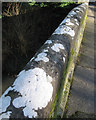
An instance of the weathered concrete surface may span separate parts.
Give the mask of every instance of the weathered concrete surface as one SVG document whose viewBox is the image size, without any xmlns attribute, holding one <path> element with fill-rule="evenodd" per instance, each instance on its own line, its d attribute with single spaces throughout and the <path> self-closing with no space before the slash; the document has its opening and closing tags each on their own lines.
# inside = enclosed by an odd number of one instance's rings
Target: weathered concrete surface
<svg viewBox="0 0 96 120">
<path fill-rule="evenodd" d="M 96 114 L 95 108 L 96 102 L 96 98 L 94 89 L 96 86 L 95 82 L 96 78 L 94 71 L 96 69 L 94 65 L 94 53 L 96 53 L 96 50 L 94 48 L 94 34 L 96 37 L 96 34 L 94 32 L 94 27 L 96 27 L 96 24 L 94 24 L 94 20 L 95 16 L 94 17 L 94 12 L 96 12 L 96 6 L 90 5 L 88 9 L 88 13 L 87 22 L 84 34 L 81 50 L 80 55 L 78 59 L 78 64 L 77 62 L 76 68 L 74 74 L 72 87 L 70 92 L 68 104 L 68 108 L 67 117 L 69 117 L 73 114 L 75 114 L 75 112 L 79 111 L 87 113 L 87 114 Z M 86 117 L 88 116 L 82 114 L 80 116 L 81 118 Z M 90 115 L 89 116 L 91 117 Z"/>
<path fill-rule="evenodd" d="M 81 29 L 86 17 L 86 13 L 88 4 L 83 4 L 78 7 L 73 9 L 68 15 L 66 18 L 59 26 L 54 32 L 52 35 L 39 50 L 35 55 L 28 63 L 25 67 L 19 74 L 14 82 L 4 93 L 1 97 L 0 100 L 0 117 L 3 118 L 48 118 L 50 114 L 54 115 L 54 109 L 58 102 L 56 98 L 57 94 L 59 95 L 58 91 L 61 89 L 61 85 L 62 81 L 66 82 L 62 80 L 63 77 L 63 73 L 66 69 L 70 56 L 72 56 L 75 52 L 77 55 L 77 51 L 75 50 L 77 46 L 76 45 L 80 44 L 77 38 L 82 31 L 82 35 L 83 34 L 83 30 L 84 28 Z M 74 58 L 73 61 L 74 63 Z"/>
</svg>

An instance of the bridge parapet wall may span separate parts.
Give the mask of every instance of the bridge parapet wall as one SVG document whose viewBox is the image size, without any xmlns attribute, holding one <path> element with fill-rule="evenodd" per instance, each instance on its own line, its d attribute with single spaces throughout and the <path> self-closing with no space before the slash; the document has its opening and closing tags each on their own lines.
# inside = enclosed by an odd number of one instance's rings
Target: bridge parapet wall
<svg viewBox="0 0 96 120">
<path fill-rule="evenodd" d="M 87 11 L 88 3 L 83 3 L 69 12 L 69 13 L 50 37 L 44 44 L 37 52 L 34 57 L 30 60 L 21 72 L 19 73 L 12 86 L 9 87 L 0 98 L 0 118 L 49 118 L 53 117 L 57 118 L 58 116 L 63 117 L 63 115 L 69 92 L 75 65 L 77 56 L 78 54 L 83 35 L 85 24 L 86 23 Z"/>
</svg>

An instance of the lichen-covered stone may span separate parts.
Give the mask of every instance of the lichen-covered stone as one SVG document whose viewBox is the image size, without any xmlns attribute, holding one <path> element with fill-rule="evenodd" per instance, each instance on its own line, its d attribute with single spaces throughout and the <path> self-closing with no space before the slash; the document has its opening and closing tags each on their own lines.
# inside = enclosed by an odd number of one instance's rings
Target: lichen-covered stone
<svg viewBox="0 0 96 120">
<path fill-rule="evenodd" d="M 53 109 L 52 106 L 57 94 L 57 92 L 60 88 L 62 81 L 64 70 L 65 70 L 68 63 L 68 61 L 72 52 L 73 47 L 76 42 L 79 30 L 86 11 L 87 5 L 84 3 L 77 7 L 72 10 L 66 17 L 59 26 L 41 48 L 35 55 L 28 63 L 25 67 L 19 74 L 14 82 L 12 86 L 9 87 L 1 97 L 0 100 L 0 118 L 48 118 L 49 116 L 50 111 Z"/>
</svg>

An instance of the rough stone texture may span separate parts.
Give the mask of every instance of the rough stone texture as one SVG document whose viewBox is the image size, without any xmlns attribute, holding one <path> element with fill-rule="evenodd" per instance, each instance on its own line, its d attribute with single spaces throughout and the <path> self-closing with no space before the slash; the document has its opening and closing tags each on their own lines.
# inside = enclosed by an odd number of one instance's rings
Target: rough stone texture
<svg viewBox="0 0 96 120">
<path fill-rule="evenodd" d="M 95 26 L 96 28 L 96 24 L 94 24 L 94 13 L 96 9 L 96 6 L 90 5 L 88 9 L 88 14 L 86 26 L 83 38 L 82 47 L 80 51 L 80 57 L 78 58 L 79 62 L 77 63 L 76 68 L 74 74 L 72 88 L 70 92 L 69 100 L 68 105 L 68 109 L 67 116 L 70 117 L 72 115 L 74 115 L 75 118 L 77 117 L 84 118 L 88 118 L 86 117 L 92 118 L 91 114 L 96 114 L 95 107 L 96 102 L 95 89 L 96 86 L 95 81 L 96 80 L 95 77 L 96 77 L 95 70 L 96 69 L 94 63 L 94 55 L 96 51 L 94 48 L 94 40 L 95 42 L 94 36 L 96 36 L 95 32 L 94 31 Z M 76 115 L 74 114 L 78 112 L 77 111 L 82 112 L 84 113 L 79 116 Z M 88 117 L 86 114 L 89 114 Z M 85 116 L 84 114 L 85 113 Z"/>
<path fill-rule="evenodd" d="M 77 39 L 76 39 L 79 33 L 78 32 L 82 23 L 87 8 L 87 4 L 84 3 L 79 6 L 78 7 L 73 9 L 62 22 L 49 39 L 39 50 L 35 55 L 28 63 L 25 67 L 23 71 L 21 71 L 14 82 L 12 86 L 9 87 L 1 97 L 0 100 L 1 103 L 3 99 L 3 107 L 2 106 L 0 102 L 0 117 L 3 118 L 6 116 L 9 118 L 48 118 L 50 112 L 52 108 L 52 105 L 56 97 L 57 92 L 61 85 L 64 70 L 65 70 L 72 51 L 74 45 Z M 30 82 L 34 81 L 34 78 L 36 81 L 34 85 L 30 86 Z M 41 85 L 37 85 L 39 84 L 37 81 L 38 81 L 40 80 L 42 81 Z M 44 103 L 41 107 L 39 101 L 41 101 Z M 17 103 L 13 101 L 17 99 L 20 98 Z M 49 88 L 45 93 L 46 88 L 45 85 Z M 42 94 L 43 98 L 43 101 L 42 101 L 40 97 Z M 51 88 L 53 91 L 48 92 Z M 43 89 L 42 91 L 42 85 L 43 84 L 44 91 Z M 34 90 L 35 92 L 31 93 L 32 91 L 30 90 Z M 49 95 L 47 97 L 43 97 L 47 95 L 45 94 Z M 37 102 L 33 99 L 36 98 Z M 38 94 L 35 94 L 37 90 Z M 28 97 L 32 95 L 32 98 Z M 33 102 L 31 105 L 31 102 L 34 101 L 34 105 Z M 38 91 L 39 90 L 41 90 L 41 92 Z M 25 97 L 26 101 L 24 99 Z M 33 100 L 31 101 L 29 99 Z M 52 93 L 52 98 L 51 96 Z"/>
</svg>

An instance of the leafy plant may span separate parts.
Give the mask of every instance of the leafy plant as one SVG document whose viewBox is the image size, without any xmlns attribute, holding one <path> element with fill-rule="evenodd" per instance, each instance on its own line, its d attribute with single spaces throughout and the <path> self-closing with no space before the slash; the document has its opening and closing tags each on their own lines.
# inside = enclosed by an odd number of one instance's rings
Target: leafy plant
<svg viewBox="0 0 96 120">
<path fill-rule="evenodd" d="M 68 5 L 74 3 L 72 0 L 69 2 L 64 1 L 66 0 L 61 0 L 61 2 L 51 2 L 51 0 L 50 0 L 47 2 L 37 2 L 34 0 L 29 0 L 28 2 L 30 3 L 27 3 L 31 6 L 35 6 L 44 7 L 50 7 L 51 6 L 55 8 L 58 7 L 63 7 Z"/>
</svg>

